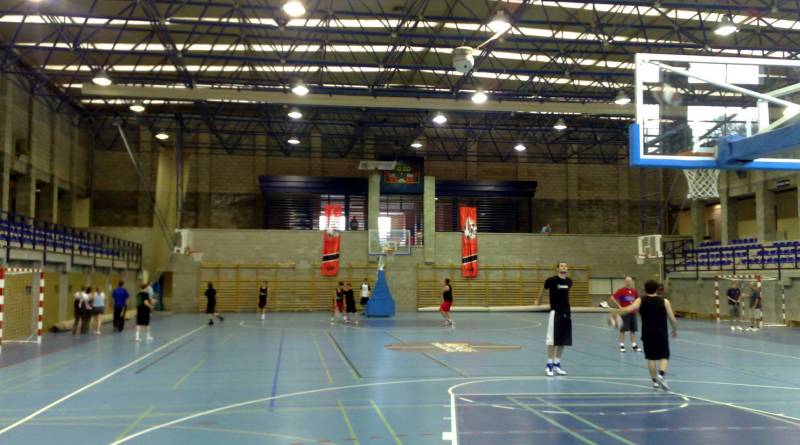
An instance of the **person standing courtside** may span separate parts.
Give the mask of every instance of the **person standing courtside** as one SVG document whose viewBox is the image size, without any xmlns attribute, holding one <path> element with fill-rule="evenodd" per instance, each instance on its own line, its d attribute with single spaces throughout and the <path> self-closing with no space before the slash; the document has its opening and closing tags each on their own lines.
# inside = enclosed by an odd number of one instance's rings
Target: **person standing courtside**
<svg viewBox="0 0 800 445">
<path fill-rule="evenodd" d="M 84 293 L 82 293 L 81 300 L 81 304 L 82 308 L 81 313 L 81 322 L 80 333 L 81 335 L 89 333 L 93 311 L 92 304 L 93 296 L 91 287 L 87 287 Z"/>
<path fill-rule="evenodd" d="M 95 335 L 100 335 L 101 333 L 102 317 L 105 312 L 105 304 L 106 296 L 102 290 L 98 288 L 95 292 L 92 298 L 92 317 L 95 323 Z"/>
<path fill-rule="evenodd" d="M 739 281 L 733 281 L 730 288 L 726 292 L 729 308 L 729 313 L 731 320 L 731 330 L 743 330 L 740 323 L 741 315 L 741 291 Z"/>
<path fill-rule="evenodd" d="M 207 300 L 206 314 L 208 315 L 208 325 L 214 325 L 213 318 L 216 316 L 220 322 L 225 320 L 216 310 L 216 296 L 217 292 L 210 281 L 205 293 Z"/>
<path fill-rule="evenodd" d="M 624 340 L 624 333 L 629 332 L 632 351 L 637 353 L 639 349 L 637 344 L 636 335 L 638 328 L 637 324 L 636 311 L 624 314 L 621 316 L 622 322 L 620 327 L 619 338 L 620 345 L 619 352 L 626 352 Z M 634 303 L 640 297 L 633 284 L 633 278 L 629 276 L 625 276 L 625 285 L 614 293 L 611 298 L 611 301 L 616 304 L 618 308 L 624 308 Z"/>
<path fill-rule="evenodd" d="M 145 329 L 146 341 L 153 341 L 154 339 L 151 335 L 150 327 L 151 313 L 155 305 L 154 301 L 152 300 L 146 284 L 142 284 L 141 288 L 136 297 L 137 309 L 135 337 L 136 342 L 141 342 L 140 331 Z"/>
<path fill-rule="evenodd" d="M 129 293 L 124 287 L 124 282 L 120 281 L 116 289 L 112 293 L 112 298 L 114 302 L 113 319 L 113 327 L 115 332 L 122 332 L 123 328 L 124 328 L 125 314 L 127 307 L 127 301 L 129 297 Z"/>
<path fill-rule="evenodd" d="M 343 282 L 339 282 L 337 287 L 335 290 L 333 305 L 332 310 L 331 323 L 337 320 L 344 312 L 344 304 L 345 290 Z"/>
<path fill-rule="evenodd" d="M 750 319 L 750 325 L 746 330 L 755 332 L 760 331 L 762 315 L 762 293 L 758 282 L 754 282 L 750 284 L 751 290 L 749 303 Z"/>
<path fill-rule="evenodd" d="M 269 289 L 267 280 L 266 282 L 265 280 L 259 288 L 258 303 L 258 307 L 261 313 L 261 320 L 265 320 L 267 308 Z"/>
<path fill-rule="evenodd" d="M 354 294 L 354 290 L 350 283 L 348 282 L 345 289 L 345 323 L 351 323 L 358 324 L 358 322 L 355 317 L 356 317 L 356 303 Z"/>
<path fill-rule="evenodd" d="M 84 305 L 83 301 L 84 297 L 84 293 L 83 289 L 79 289 L 73 296 L 73 302 L 74 318 L 72 332 L 73 335 L 77 335 L 81 326 L 83 315 Z"/>
<path fill-rule="evenodd" d="M 572 336 L 571 313 L 569 298 L 569 292 L 572 287 L 572 280 L 567 277 L 568 267 L 567 262 L 559 262 L 557 266 L 557 275 L 549 278 L 545 281 L 544 286 L 539 295 L 536 304 L 540 305 L 545 290 L 549 291 L 550 309 L 546 341 L 548 358 L 546 368 L 546 375 L 551 377 L 555 374 L 562 375 L 568 374 L 561 367 L 561 359 L 564 346 L 572 346 Z"/>
<path fill-rule="evenodd" d="M 370 294 L 371 290 L 371 287 L 367 278 L 364 279 L 361 285 L 360 300 L 360 304 L 364 310 L 369 301 Z M 365 314 L 362 310 L 362 315 L 366 315 Z"/>
</svg>

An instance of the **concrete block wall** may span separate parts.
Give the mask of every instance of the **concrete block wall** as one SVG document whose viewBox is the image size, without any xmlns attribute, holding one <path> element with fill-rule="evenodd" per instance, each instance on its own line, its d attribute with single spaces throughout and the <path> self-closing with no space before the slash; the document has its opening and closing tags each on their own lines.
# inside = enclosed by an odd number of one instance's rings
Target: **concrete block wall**
<svg viewBox="0 0 800 445">
<path fill-rule="evenodd" d="M 467 162 L 427 161 L 424 172 L 441 180 L 536 180 L 539 184 L 534 204 L 534 228 L 549 222 L 555 233 L 613 233 L 634 234 L 640 231 L 639 216 L 640 212 L 639 173 L 629 168 L 627 164 L 611 165 L 580 164 L 575 162 L 554 164 L 533 164 L 513 162 L 480 162 L 480 168 L 467 169 Z M 183 222 L 184 227 L 247 229 L 260 228 L 262 223 L 262 197 L 257 178 L 262 175 L 366 176 L 357 167 L 358 159 L 323 158 L 312 160 L 307 157 L 289 157 L 267 156 L 258 152 L 235 154 L 192 148 L 188 141 L 186 147 L 191 172 Z M 93 183 L 95 200 L 93 224 L 100 226 L 127 225 L 138 218 L 132 205 L 114 203 L 131 201 L 130 196 L 141 192 L 135 177 L 131 177 L 130 162 L 124 152 L 97 152 L 94 160 L 96 170 L 107 175 L 107 179 L 97 178 Z M 645 211 L 651 217 L 657 210 L 658 196 L 650 196 Z M 646 228 L 647 233 L 655 231 L 655 226 Z M 138 155 L 145 157 L 146 150 L 140 150 Z M 202 139 L 197 145 L 204 146 Z"/>
<path fill-rule="evenodd" d="M 653 264 L 637 265 L 634 258 L 638 239 L 634 236 L 612 236 L 564 235 L 544 236 L 536 234 L 481 234 L 479 240 L 480 262 L 485 265 L 554 264 L 560 260 L 589 267 L 591 276 L 620 277 L 630 273 L 640 282 L 658 276 L 658 267 Z M 316 268 L 320 260 L 321 236 L 318 231 L 291 231 L 195 229 L 191 233 L 193 251 L 202 253 L 202 263 L 243 264 L 296 263 L 299 268 Z M 400 310 L 414 310 L 416 306 L 416 268 L 425 262 L 423 248 L 412 248 L 412 256 L 397 256 L 387 267 L 388 282 Z M 168 269 L 172 276 L 170 309 L 177 311 L 195 312 L 197 297 L 197 271 L 200 264 L 190 257 L 175 255 L 169 264 Z M 367 234 L 363 232 L 345 232 L 342 236 L 341 263 L 366 264 L 371 261 L 367 254 Z M 443 265 L 460 264 L 460 233 L 436 233 L 435 263 Z M 145 256 L 148 255 L 147 232 L 141 229 L 103 228 L 98 231 L 111 235 L 124 237 L 139 242 L 144 242 Z"/>
<path fill-rule="evenodd" d="M 693 274 L 675 273 L 669 275 L 668 286 L 668 295 L 675 310 L 687 313 L 696 314 L 703 317 L 712 316 L 716 313 L 715 300 L 715 274 L 704 274 L 698 279 Z M 789 321 L 800 322 L 800 272 L 794 271 L 783 271 L 781 280 L 766 280 L 762 282 L 765 320 L 778 322 L 782 321 L 782 293 L 785 292 L 786 314 Z M 720 292 L 720 312 L 723 318 L 728 318 L 728 307 L 725 292 L 731 284 L 731 280 L 719 280 Z M 770 277 L 777 277 L 776 271 L 748 271 L 747 274 L 760 274 Z M 747 282 L 742 282 L 743 301 L 747 302 L 749 293 L 745 290 Z M 747 308 L 745 303 L 742 308 Z"/>
<path fill-rule="evenodd" d="M 89 129 L 78 124 L 72 115 L 62 114 L 53 110 L 45 101 L 51 99 L 38 97 L 34 100 L 28 92 L 19 85 L 12 74 L 1 74 L 0 79 L 0 151 L 3 167 L 0 179 L 3 183 L 2 206 L 8 210 L 15 210 L 31 216 L 71 224 L 83 216 L 72 214 L 81 207 L 72 205 L 75 200 L 87 197 L 91 176 L 90 154 L 93 144 Z M 37 182 L 47 187 L 41 187 L 40 215 L 35 215 L 36 207 L 30 203 L 35 195 L 24 190 L 17 194 L 17 209 L 11 209 L 10 184 L 12 175 L 17 177 L 18 188 L 37 188 Z M 69 202 L 64 207 L 59 202 L 59 198 Z"/>
</svg>

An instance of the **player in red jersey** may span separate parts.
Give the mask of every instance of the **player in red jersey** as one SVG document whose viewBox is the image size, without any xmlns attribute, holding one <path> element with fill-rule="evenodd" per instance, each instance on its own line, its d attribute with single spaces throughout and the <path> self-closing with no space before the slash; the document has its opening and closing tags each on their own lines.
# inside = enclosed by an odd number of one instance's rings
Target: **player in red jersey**
<svg viewBox="0 0 800 445">
<path fill-rule="evenodd" d="M 622 315 L 622 323 L 620 327 L 619 337 L 620 345 L 620 352 L 626 352 L 624 340 L 624 333 L 629 332 L 632 350 L 635 352 L 639 351 L 636 338 L 636 333 L 638 329 L 637 322 L 637 314 L 635 311 Z M 610 298 L 615 305 L 621 309 L 629 306 L 639 299 L 639 295 L 634 286 L 632 277 L 626 275 L 625 280 L 625 286 L 617 290 Z"/>
</svg>

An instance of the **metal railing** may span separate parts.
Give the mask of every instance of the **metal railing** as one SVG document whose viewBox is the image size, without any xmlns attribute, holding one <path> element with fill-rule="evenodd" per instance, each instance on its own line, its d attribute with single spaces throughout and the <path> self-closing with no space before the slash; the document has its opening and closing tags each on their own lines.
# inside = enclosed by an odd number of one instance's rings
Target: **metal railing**
<svg viewBox="0 0 800 445">
<path fill-rule="evenodd" d="M 7 251 L 13 248 L 29 249 L 43 252 L 44 260 L 46 262 L 47 253 L 56 253 L 74 256 L 83 256 L 95 259 L 109 259 L 123 261 L 141 268 L 142 250 L 141 244 L 45 221 L 33 219 L 27 216 L 0 210 L 0 239 Z"/>
<path fill-rule="evenodd" d="M 697 277 L 702 272 L 720 271 L 734 273 L 753 270 L 766 271 L 777 271 L 780 279 L 781 271 L 800 269 L 800 241 L 779 241 L 768 243 L 750 242 L 726 245 L 705 245 L 695 248 L 693 240 L 689 239 L 665 241 L 663 246 L 664 258 L 664 272 L 695 272 Z"/>
</svg>

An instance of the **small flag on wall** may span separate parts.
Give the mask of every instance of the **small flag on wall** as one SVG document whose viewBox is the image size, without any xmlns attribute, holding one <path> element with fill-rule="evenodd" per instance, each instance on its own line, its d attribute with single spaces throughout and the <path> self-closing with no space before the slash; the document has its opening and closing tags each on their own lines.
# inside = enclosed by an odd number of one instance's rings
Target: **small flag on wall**
<svg viewBox="0 0 800 445">
<path fill-rule="evenodd" d="M 460 221 L 460 226 L 462 229 L 462 266 L 461 264 L 462 277 L 473 278 L 478 276 L 478 266 L 477 235 L 478 228 L 477 225 L 477 208 L 473 207 L 459 207 Z"/>
<path fill-rule="evenodd" d="M 343 213 L 341 205 L 325 205 L 325 224 L 323 228 L 323 246 L 321 272 L 322 276 L 337 276 L 339 271 L 340 243 L 340 233 L 338 225 Z"/>
</svg>

